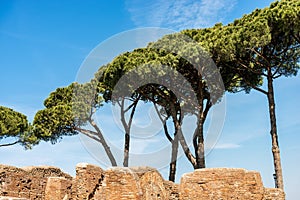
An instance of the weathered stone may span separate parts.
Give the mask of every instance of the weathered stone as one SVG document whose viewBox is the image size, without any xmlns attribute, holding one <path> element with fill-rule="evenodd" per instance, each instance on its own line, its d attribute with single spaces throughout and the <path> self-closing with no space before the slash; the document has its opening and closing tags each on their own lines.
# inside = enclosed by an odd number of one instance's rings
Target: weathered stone
<svg viewBox="0 0 300 200">
<path fill-rule="evenodd" d="M 264 199 L 262 200 L 284 200 L 285 198 L 285 193 L 282 191 L 284 190 L 272 188 L 265 188 L 264 197 Z"/>
<path fill-rule="evenodd" d="M 131 168 L 132 171 L 136 173 L 139 177 L 139 181 L 138 182 L 139 186 L 142 190 L 142 199 L 145 200 L 165 200 L 169 199 L 169 193 L 167 193 L 164 184 L 164 180 L 161 175 L 156 169 L 147 167 L 140 167 L 136 168 Z"/>
<path fill-rule="evenodd" d="M 247 171 L 243 169 L 236 169 L 221 168 L 217 169 L 200 169 L 196 170 L 192 173 L 188 173 L 183 175 L 181 179 L 180 188 L 180 200 L 189 200 L 193 199 L 202 200 L 208 200 L 231 199 L 249 199 L 258 200 L 263 199 L 264 192 L 264 188 L 262 184 L 261 178 L 259 173 L 250 171 Z"/>
<path fill-rule="evenodd" d="M 46 166 L 34 167 L 19 168 L 11 166 L 4 165 L 0 165 L 0 195 L 5 196 L 19 197 L 23 198 L 27 198 L 32 200 L 45 199 L 45 190 L 48 177 L 52 176 L 63 177 L 70 180 L 73 178 L 67 174 L 62 172 L 59 168 Z"/>
<path fill-rule="evenodd" d="M 202 169 L 183 175 L 179 185 L 169 181 L 165 181 L 156 169 L 145 167 L 125 168 L 117 167 L 111 168 L 106 171 L 97 166 L 83 163 L 76 165 L 76 179 L 62 172 L 60 169 L 52 167 L 38 167 L 20 168 L 3 165 L 0 165 L 0 200 L 62 200 L 163 200 L 220 200 L 231 199 L 276 200 L 284 200 L 285 196 L 284 192 L 279 189 L 274 189 L 264 188 L 259 173 L 242 169 L 230 169 L 226 168 L 210 169 Z"/>
<path fill-rule="evenodd" d="M 106 171 L 104 181 L 105 185 L 103 185 L 104 189 L 104 193 L 103 199 L 112 200 L 137 200 L 142 199 L 142 189 L 140 188 L 139 179 L 138 175 L 135 173 L 129 168 L 115 167 L 111 168 Z"/>
<path fill-rule="evenodd" d="M 85 163 L 80 163 L 76 165 L 76 177 L 73 182 L 72 195 L 74 199 L 82 200 L 93 199 L 97 191 L 101 190 L 102 182 L 104 178 L 104 170 L 97 166 Z M 99 193 L 98 191 L 98 195 L 100 195 Z"/>
<path fill-rule="evenodd" d="M 45 200 L 56 200 L 69 199 L 70 196 L 71 198 L 71 193 L 72 181 L 67 179 L 63 177 L 49 177 L 47 183 L 45 191 Z"/>
<path fill-rule="evenodd" d="M 169 200 L 179 200 L 179 184 L 177 184 L 171 181 L 164 181 L 164 184 L 167 194 L 168 192 Z"/>
</svg>

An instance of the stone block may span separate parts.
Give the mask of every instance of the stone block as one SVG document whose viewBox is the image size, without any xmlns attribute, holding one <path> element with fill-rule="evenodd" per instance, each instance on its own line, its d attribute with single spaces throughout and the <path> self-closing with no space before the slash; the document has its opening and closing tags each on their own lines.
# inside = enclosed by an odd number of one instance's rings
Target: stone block
<svg viewBox="0 0 300 200">
<path fill-rule="evenodd" d="M 167 194 L 168 192 L 169 200 L 179 200 L 179 184 L 177 184 L 171 181 L 164 181 L 164 184 Z"/>
<path fill-rule="evenodd" d="M 215 169 L 198 169 L 191 173 L 184 174 L 181 179 L 180 186 L 180 200 L 189 200 L 193 199 L 202 200 L 209 200 L 232 199 L 239 199 L 256 200 L 263 199 L 264 189 L 259 172 L 248 171 L 241 169 L 217 168 Z"/>
<path fill-rule="evenodd" d="M 67 179 L 63 177 L 49 177 L 47 183 L 45 191 L 45 200 L 68 200 L 71 196 L 71 191 L 72 181 Z"/>
<path fill-rule="evenodd" d="M 80 163 L 76 165 L 76 177 L 73 182 L 72 193 L 72 198 L 80 200 L 94 199 L 95 194 L 100 192 L 102 185 L 102 180 L 103 182 L 105 172 L 100 167 L 93 165 L 85 163 Z"/>
<path fill-rule="evenodd" d="M 11 166 L 4 165 L 0 165 L 0 196 L 9 196 L 14 197 L 25 198 L 33 200 L 41 200 L 45 198 L 45 191 L 48 177 L 53 176 L 64 177 L 70 180 L 73 178 L 71 176 L 61 171 L 59 168 L 46 166 L 33 167 L 19 168 Z"/>
<path fill-rule="evenodd" d="M 137 183 L 138 183 L 142 191 L 142 199 L 145 200 L 165 200 L 169 199 L 169 193 L 166 191 L 164 183 L 165 182 L 161 175 L 156 169 L 147 167 L 138 167 L 136 168 L 130 168 L 134 173 L 138 175 L 139 179 Z"/>
<path fill-rule="evenodd" d="M 285 198 L 285 192 L 284 194 L 283 190 L 275 188 L 265 188 L 264 197 L 264 199 L 262 200 L 284 200 Z"/>
<path fill-rule="evenodd" d="M 143 193 L 141 187 L 140 189 L 139 179 L 138 175 L 132 170 L 129 168 L 114 167 L 109 169 L 108 169 L 105 174 L 104 183 L 104 187 L 102 199 L 113 200 L 141 200 L 142 198 Z"/>
</svg>

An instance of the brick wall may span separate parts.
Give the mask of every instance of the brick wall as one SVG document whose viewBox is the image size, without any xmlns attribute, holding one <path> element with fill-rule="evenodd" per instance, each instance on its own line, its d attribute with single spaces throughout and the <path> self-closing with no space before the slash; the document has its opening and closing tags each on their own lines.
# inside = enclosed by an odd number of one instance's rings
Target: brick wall
<svg viewBox="0 0 300 200">
<path fill-rule="evenodd" d="M 231 199 L 276 200 L 284 200 L 284 193 L 279 189 L 264 188 L 260 174 L 254 171 L 249 171 L 242 169 L 221 168 L 211 169 L 200 169 L 182 176 L 179 184 L 164 180 L 157 170 L 149 167 L 126 168 L 118 167 L 111 168 L 106 171 L 97 166 L 84 163 L 76 165 L 76 177 L 73 178 L 67 174 L 63 173 L 60 169 L 52 167 L 42 167 L 18 168 L 10 166 L 0 165 L 0 195 L 0 199 L 16 199 L 63 200 L 208 200 Z"/>
</svg>

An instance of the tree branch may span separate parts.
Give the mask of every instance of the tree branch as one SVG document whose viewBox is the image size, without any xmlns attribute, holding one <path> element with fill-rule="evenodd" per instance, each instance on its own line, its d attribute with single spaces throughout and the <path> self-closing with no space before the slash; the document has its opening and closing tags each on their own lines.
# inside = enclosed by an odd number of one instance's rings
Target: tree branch
<svg viewBox="0 0 300 200">
<path fill-rule="evenodd" d="M 269 60 L 265 57 L 259 52 L 256 50 L 254 49 L 256 48 L 245 48 L 252 51 L 265 60 L 268 64 L 269 65 L 270 65 Z"/>
<path fill-rule="evenodd" d="M 115 159 L 110 149 L 110 148 L 106 142 L 104 137 L 101 131 L 94 121 L 91 118 L 88 120 L 89 122 L 94 128 L 97 132 L 97 136 L 98 136 L 101 143 L 104 148 L 106 153 L 109 158 L 112 165 L 113 166 L 117 166 L 116 160 Z"/>
<path fill-rule="evenodd" d="M 93 131 L 77 128 L 75 129 L 77 130 L 88 137 L 100 143 L 101 143 L 101 140 L 95 136 L 97 135 L 96 132 L 91 132 Z"/>
<path fill-rule="evenodd" d="M 258 91 L 264 93 L 262 94 L 268 95 L 268 92 L 258 87 L 253 85 L 254 84 L 250 84 L 247 80 L 244 80 L 246 83 L 248 85 L 254 89 Z"/>
<path fill-rule="evenodd" d="M 262 94 L 268 95 L 268 92 L 258 87 L 254 86 L 252 88 L 258 91 L 264 93 Z"/>
<path fill-rule="evenodd" d="M 129 131 L 131 128 L 131 126 L 134 114 L 139 100 L 141 98 L 140 94 L 137 99 L 134 101 L 134 105 L 131 112 L 130 117 L 128 124 Z"/>
<path fill-rule="evenodd" d="M 181 145 L 186 156 L 193 166 L 194 168 L 197 165 L 196 160 L 194 156 L 191 152 L 187 144 L 182 132 L 181 125 L 178 129 L 178 138 Z"/>
<path fill-rule="evenodd" d="M 11 143 L 1 144 L 0 143 L 0 147 L 2 147 L 11 146 L 21 142 L 21 140 L 17 140 L 17 141 Z"/>
<path fill-rule="evenodd" d="M 163 125 L 164 131 L 167 138 L 171 143 L 173 140 L 169 133 L 166 122 L 169 117 L 169 115 L 164 119 L 162 119 L 162 118 L 155 103 L 153 103 L 156 111 L 159 117 L 159 118 L 161 121 Z"/>
<path fill-rule="evenodd" d="M 203 119 L 203 123 L 204 123 L 207 117 L 209 109 L 211 108 L 212 104 L 210 100 L 210 97 L 209 97 L 206 102 L 205 108 L 203 114 L 202 115 Z"/>
<path fill-rule="evenodd" d="M 238 59 L 238 64 L 240 65 L 244 68 L 251 71 L 252 72 L 259 75 L 261 74 L 261 72 L 254 70 L 246 65 L 240 61 Z"/>
</svg>

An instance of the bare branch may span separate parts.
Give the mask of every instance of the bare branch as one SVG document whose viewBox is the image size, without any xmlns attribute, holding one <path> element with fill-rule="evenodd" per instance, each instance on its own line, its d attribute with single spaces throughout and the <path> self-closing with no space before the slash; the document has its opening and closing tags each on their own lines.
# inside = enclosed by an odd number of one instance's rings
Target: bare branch
<svg viewBox="0 0 300 200">
<path fill-rule="evenodd" d="M 88 120 L 91 125 L 93 126 L 97 133 L 97 137 L 98 136 L 101 143 L 104 148 L 106 153 L 109 158 L 112 165 L 113 166 L 117 166 L 116 160 L 115 159 L 110 149 L 110 148 L 106 142 L 104 137 L 100 129 L 97 125 L 93 120 L 93 119 L 89 118 L 91 119 Z"/>
<path fill-rule="evenodd" d="M 139 100 L 141 97 L 140 95 L 136 100 L 135 99 L 134 105 L 131 112 L 130 117 L 128 124 L 129 131 L 131 128 L 131 126 L 134 114 Z"/>
<path fill-rule="evenodd" d="M 207 117 L 208 112 L 212 105 L 211 100 L 210 102 L 210 97 L 209 97 L 206 102 L 205 108 L 203 114 L 202 113 L 203 123 L 204 123 Z"/>
<path fill-rule="evenodd" d="M 239 61 L 238 60 L 238 64 L 242 66 L 244 68 L 251 71 L 252 72 L 259 75 L 262 73 L 259 71 L 257 71 L 249 67 L 243 63 Z"/>
<path fill-rule="evenodd" d="M 269 60 L 259 52 L 256 50 L 254 49 L 256 48 L 245 48 L 255 53 L 262 58 L 269 64 L 267 65 L 270 65 Z"/>
<path fill-rule="evenodd" d="M 94 132 L 88 130 L 82 129 L 78 129 L 78 131 L 90 138 L 100 143 L 102 143 L 100 139 L 95 136 L 98 135 Z"/>
<path fill-rule="evenodd" d="M 17 141 L 11 143 L 1 144 L 0 143 L 0 147 L 2 147 L 11 146 L 21 142 L 21 140 L 17 140 Z"/>
<path fill-rule="evenodd" d="M 161 121 L 163 125 L 164 131 L 167 138 L 171 143 L 173 140 L 169 133 L 168 128 L 166 122 L 169 117 L 170 117 L 169 115 L 164 119 L 162 119 L 162 118 L 155 103 L 153 103 L 156 111 L 158 115 L 158 116 Z"/>
</svg>

